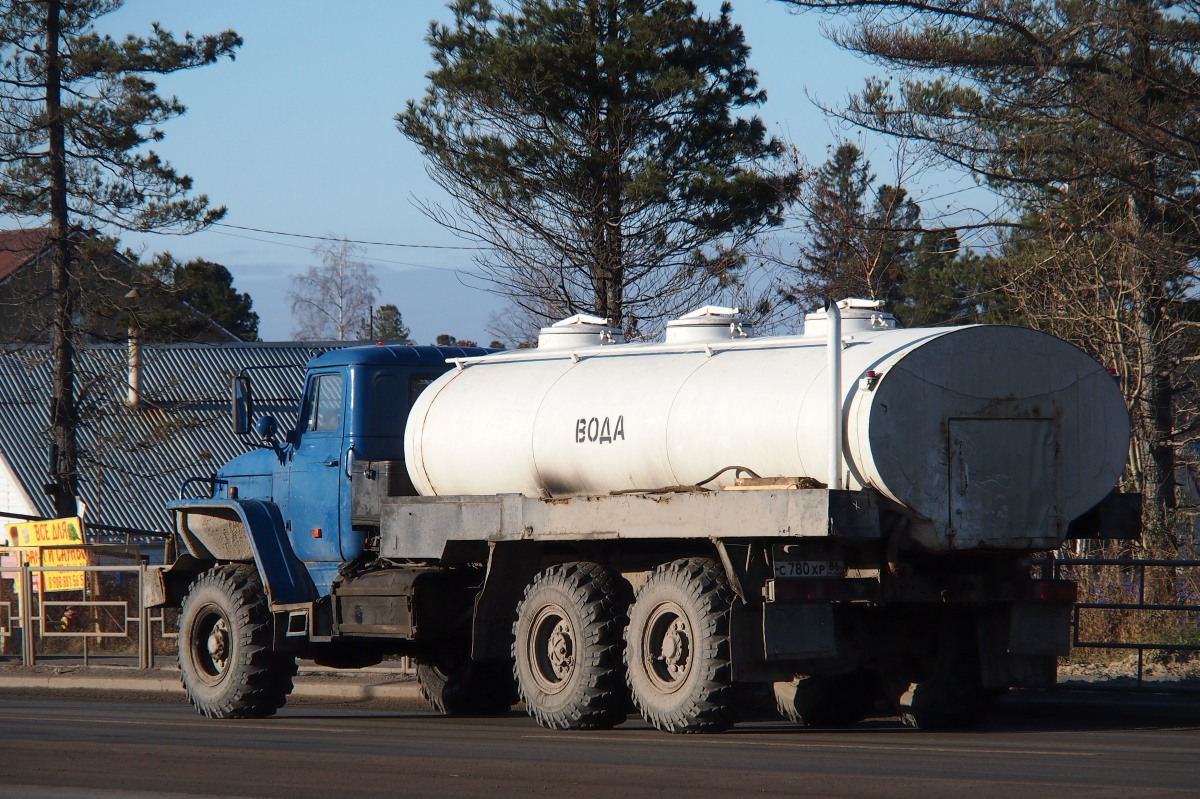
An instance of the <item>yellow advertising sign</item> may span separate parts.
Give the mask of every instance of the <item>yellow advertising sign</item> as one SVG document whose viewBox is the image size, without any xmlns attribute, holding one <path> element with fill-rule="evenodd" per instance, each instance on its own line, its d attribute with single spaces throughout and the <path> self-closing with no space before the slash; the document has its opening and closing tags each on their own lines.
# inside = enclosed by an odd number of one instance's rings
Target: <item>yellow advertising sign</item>
<svg viewBox="0 0 1200 799">
<path fill-rule="evenodd" d="M 70 544 L 84 544 L 82 520 L 78 517 L 11 524 L 6 526 L 9 546 L 39 547 L 24 553 L 25 563 L 36 566 L 87 566 L 87 555 L 86 550 L 70 547 Z M 84 571 L 48 571 L 35 574 L 34 590 L 41 592 L 84 590 Z"/>
</svg>

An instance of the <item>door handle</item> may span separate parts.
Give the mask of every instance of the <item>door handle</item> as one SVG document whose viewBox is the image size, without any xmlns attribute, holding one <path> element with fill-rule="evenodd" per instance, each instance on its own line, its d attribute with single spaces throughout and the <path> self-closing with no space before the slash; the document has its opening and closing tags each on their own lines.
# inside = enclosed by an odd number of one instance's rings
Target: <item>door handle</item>
<svg viewBox="0 0 1200 799">
<path fill-rule="evenodd" d="M 323 461 L 323 465 L 330 467 L 337 467 L 339 464 L 339 462 L 336 458 L 331 460 L 327 460 Z"/>
</svg>

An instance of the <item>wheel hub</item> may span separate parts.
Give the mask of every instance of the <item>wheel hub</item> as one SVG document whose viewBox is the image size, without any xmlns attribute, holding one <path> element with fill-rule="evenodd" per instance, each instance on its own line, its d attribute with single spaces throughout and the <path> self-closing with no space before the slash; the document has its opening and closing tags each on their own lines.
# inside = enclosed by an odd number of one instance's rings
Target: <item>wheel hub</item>
<svg viewBox="0 0 1200 799">
<path fill-rule="evenodd" d="M 547 656 L 551 667 L 560 679 L 565 679 L 569 674 L 573 665 L 572 637 L 573 632 L 568 621 L 564 620 L 558 623 L 550 637 L 547 646 Z"/>
<path fill-rule="evenodd" d="M 528 645 L 532 675 L 539 689 L 547 693 L 556 693 L 564 689 L 575 672 L 575 635 L 572 623 L 566 612 L 559 605 L 548 604 L 538 612 L 531 627 Z"/>
<path fill-rule="evenodd" d="M 207 646 L 208 652 L 215 665 L 220 665 L 225 663 L 227 659 L 228 647 L 228 640 L 226 631 L 219 627 L 215 627 L 208 637 Z"/>
<path fill-rule="evenodd" d="M 690 674 L 693 658 L 690 625 L 682 609 L 674 603 L 665 603 L 654 610 L 649 617 L 643 642 L 643 650 L 646 660 L 646 672 L 659 691 L 669 693 L 678 690 Z"/>
<path fill-rule="evenodd" d="M 674 675 L 678 676 L 686 672 L 689 654 L 688 650 L 689 639 L 686 621 L 677 618 L 670 626 L 664 639 L 661 659 L 668 670 Z"/>
<path fill-rule="evenodd" d="M 193 656 L 198 674 L 204 681 L 215 684 L 220 681 L 228 671 L 232 657 L 233 641 L 230 624 L 225 616 L 214 609 L 201 617 L 192 648 Z"/>
</svg>

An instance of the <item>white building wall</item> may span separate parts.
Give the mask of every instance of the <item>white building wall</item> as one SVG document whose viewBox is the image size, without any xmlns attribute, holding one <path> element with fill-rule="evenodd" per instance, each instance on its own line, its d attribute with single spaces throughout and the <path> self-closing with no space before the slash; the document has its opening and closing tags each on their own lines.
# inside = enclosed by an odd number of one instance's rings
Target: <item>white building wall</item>
<svg viewBox="0 0 1200 799">
<path fill-rule="evenodd" d="M 27 515 L 38 515 L 38 511 L 31 500 L 30 496 L 21 485 L 10 463 L 4 455 L 0 453 L 0 523 L 10 517 L 4 517 L 4 511 Z"/>
</svg>

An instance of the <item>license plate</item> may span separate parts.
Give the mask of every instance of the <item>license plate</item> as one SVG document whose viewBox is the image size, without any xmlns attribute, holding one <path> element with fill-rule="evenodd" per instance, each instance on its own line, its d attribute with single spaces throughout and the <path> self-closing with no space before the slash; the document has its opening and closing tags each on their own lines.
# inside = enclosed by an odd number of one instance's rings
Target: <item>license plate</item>
<svg viewBox="0 0 1200 799">
<path fill-rule="evenodd" d="M 806 561 L 777 561 L 775 565 L 775 574 L 777 578 L 843 578 L 847 572 L 843 560 L 808 560 Z"/>
</svg>

